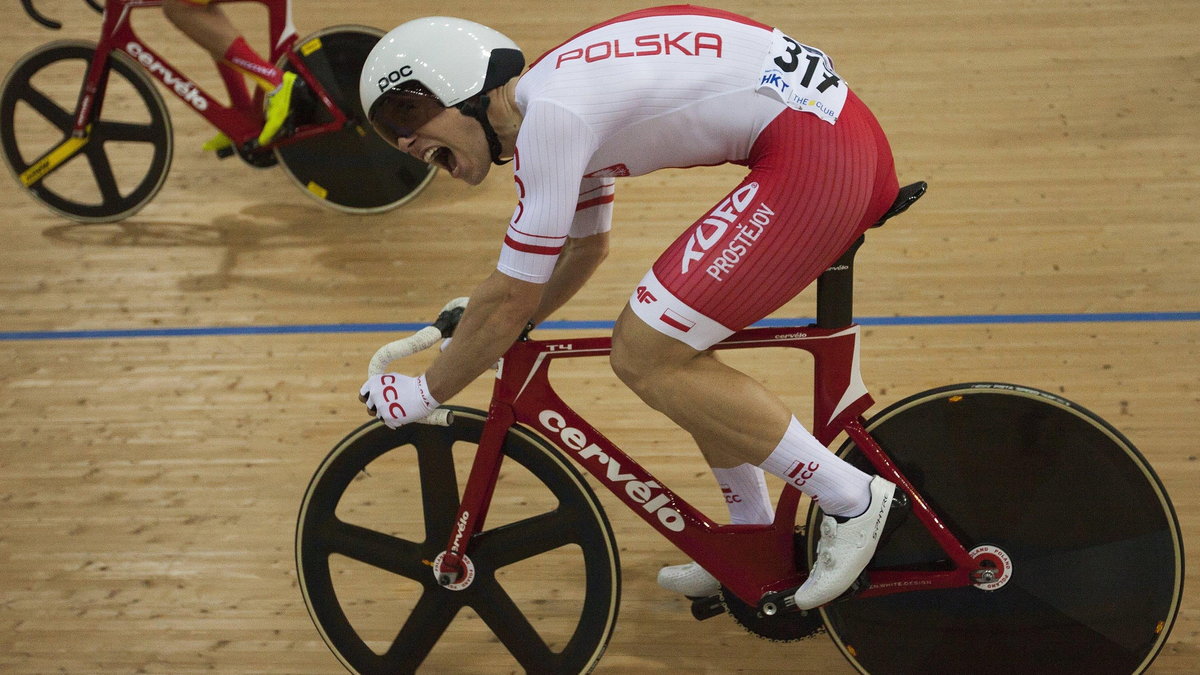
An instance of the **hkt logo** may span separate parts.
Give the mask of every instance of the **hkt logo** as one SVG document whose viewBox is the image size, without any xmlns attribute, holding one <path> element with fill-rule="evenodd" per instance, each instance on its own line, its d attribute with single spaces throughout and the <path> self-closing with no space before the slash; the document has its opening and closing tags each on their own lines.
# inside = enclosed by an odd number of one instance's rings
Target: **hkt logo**
<svg viewBox="0 0 1200 675">
<path fill-rule="evenodd" d="M 731 225 L 736 222 L 752 201 L 757 193 L 759 186 L 758 182 L 752 182 L 738 189 L 730 196 L 717 205 L 703 221 L 696 225 L 683 256 L 681 273 L 687 273 L 692 262 L 700 260 L 708 250 L 715 246 Z"/>
<path fill-rule="evenodd" d="M 550 410 L 543 410 L 539 416 L 539 420 L 546 429 L 559 435 L 565 446 L 577 452 L 582 461 L 594 457 L 597 463 L 606 465 L 605 478 L 609 483 L 624 484 L 626 494 L 649 513 L 655 514 L 665 528 L 680 533 L 685 527 L 685 522 L 679 513 L 667 505 L 671 498 L 661 492 L 662 487 L 656 481 L 636 482 L 634 474 L 622 473 L 619 462 L 610 457 L 594 443 L 590 443 L 583 432 L 573 427 L 566 426 L 566 420 L 560 413 Z"/>
<path fill-rule="evenodd" d="M 195 85 L 188 80 L 174 73 L 138 42 L 130 41 L 124 49 L 150 72 L 157 77 L 168 87 L 172 89 L 185 101 L 199 111 L 207 111 L 208 101 Z"/>
</svg>

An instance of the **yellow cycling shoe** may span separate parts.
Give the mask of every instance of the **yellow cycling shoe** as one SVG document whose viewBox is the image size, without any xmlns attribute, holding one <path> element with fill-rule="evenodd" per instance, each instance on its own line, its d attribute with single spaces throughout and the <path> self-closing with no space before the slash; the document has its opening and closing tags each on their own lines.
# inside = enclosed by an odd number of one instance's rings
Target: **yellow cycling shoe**
<svg viewBox="0 0 1200 675">
<path fill-rule="evenodd" d="M 292 72 L 284 72 L 281 84 L 272 91 L 266 95 L 265 110 L 265 122 L 258 138 L 259 145 L 266 145 L 274 139 L 283 126 L 290 111 L 292 94 L 297 75 Z"/>
<path fill-rule="evenodd" d="M 219 133 L 203 144 L 202 149 L 204 151 L 220 152 L 221 150 L 233 147 L 233 142 L 228 136 L 223 133 Z"/>
</svg>

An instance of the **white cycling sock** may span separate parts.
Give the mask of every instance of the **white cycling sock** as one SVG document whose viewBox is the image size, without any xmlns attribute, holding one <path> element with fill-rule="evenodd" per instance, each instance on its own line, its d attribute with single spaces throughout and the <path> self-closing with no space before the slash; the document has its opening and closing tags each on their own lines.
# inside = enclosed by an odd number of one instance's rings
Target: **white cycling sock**
<svg viewBox="0 0 1200 675">
<path fill-rule="evenodd" d="M 767 487 L 763 470 L 757 466 L 747 463 L 730 468 L 713 468 L 712 470 L 723 493 L 730 515 L 732 524 L 769 524 L 773 521 L 774 513 Z"/>
<path fill-rule="evenodd" d="M 870 506 L 870 487 L 871 477 L 838 457 L 824 446 L 793 417 L 783 438 L 773 452 L 760 466 L 765 471 L 781 478 L 815 499 L 826 514 L 833 516 L 858 516 Z"/>
</svg>

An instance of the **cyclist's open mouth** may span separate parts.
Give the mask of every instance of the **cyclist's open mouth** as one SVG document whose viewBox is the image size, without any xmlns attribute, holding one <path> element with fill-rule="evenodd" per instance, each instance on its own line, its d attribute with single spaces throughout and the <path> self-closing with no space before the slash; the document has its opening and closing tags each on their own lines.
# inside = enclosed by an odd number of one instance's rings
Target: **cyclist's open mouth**
<svg viewBox="0 0 1200 675">
<path fill-rule="evenodd" d="M 447 147 L 435 146 L 426 150 L 422 158 L 427 163 L 434 164 L 452 174 L 457 167 L 457 163 L 452 152 Z"/>
</svg>

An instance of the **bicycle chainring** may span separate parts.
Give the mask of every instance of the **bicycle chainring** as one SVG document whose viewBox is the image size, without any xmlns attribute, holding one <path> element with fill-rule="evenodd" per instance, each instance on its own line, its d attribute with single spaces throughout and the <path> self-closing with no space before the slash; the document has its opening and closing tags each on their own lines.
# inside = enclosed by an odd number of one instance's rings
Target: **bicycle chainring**
<svg viewBox="0 0 1200 675">
<path fill-rule="evenodd" d="M 722 586 L 718 596 L 722 605 L 735 622 L 751 633 L 761 638 L 776 642 L 791 642 L 806 639 L 825 632 L 824 625 L 820 614 L 817 610 L 784 612 L 771 616 L 766 616 L 755 606 L 751 606 L 737 598 L 732 592 Z"/>
<path fill-rule="evenodd" d="M 722 586 L 718 593 L 720 603 L 737 624 L 758 637 L 775 642 L 790 642 L 806 639 L 824 632 L 825 628 L 819 610 L 782 612 L 772 616 L 765 615 L 755 606 L 750 605 L 739 599 L 732 591 Z M 806 568 L 808 564 L 805 528 L 797 526 L 794 537 L 794 558 L 797 565 Z"/>
</svg>

